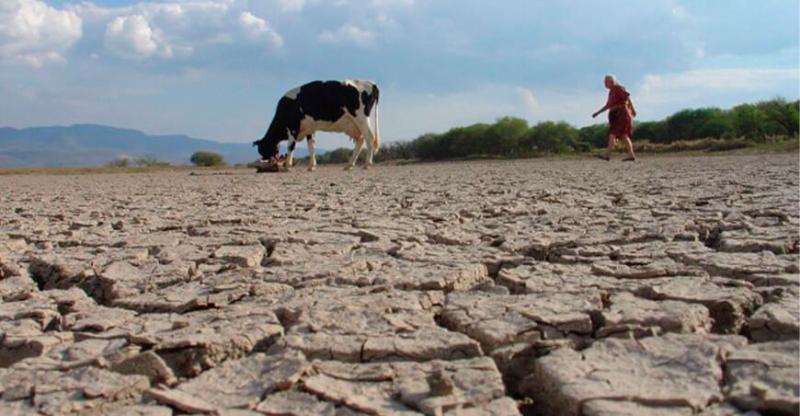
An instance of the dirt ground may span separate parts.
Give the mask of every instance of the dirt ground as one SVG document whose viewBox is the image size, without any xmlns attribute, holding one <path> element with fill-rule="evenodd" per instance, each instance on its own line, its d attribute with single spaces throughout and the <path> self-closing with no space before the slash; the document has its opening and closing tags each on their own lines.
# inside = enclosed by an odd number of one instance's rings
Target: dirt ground
<svg viewBox="0 0 800 416">
<path fill-rule="evenodd" d="M 744 415 L 749 410 L 797 415 L 800 402 L 798 359 L 800 279 L 800 163 L 795 155 L 643 158 L 633 163 L 596 160 L 531 160 L 398 165 L 346 172 L 339 167 L 257 174 L 250 170 L 174 172 L 132 174 L 0 176 L 0 413 L 163 415 L 188 413 L 239 414 L 620 415 Z"/>
</svg>

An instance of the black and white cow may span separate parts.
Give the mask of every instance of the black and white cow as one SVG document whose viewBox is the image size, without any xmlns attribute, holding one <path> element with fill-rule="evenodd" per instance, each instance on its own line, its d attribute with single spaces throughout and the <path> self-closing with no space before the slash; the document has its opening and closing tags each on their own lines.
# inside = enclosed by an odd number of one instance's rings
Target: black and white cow
<svg viewBox="0 0 800 416">
<path fill-rule="evenodd" d="M 364 169 L 372 165 L 374 153 L 378 151 L 380 144 L 378 107 L 379 89 L 373 82 L 360 80 L 348 80 L 344 81 L 315 81 L 290 90 L 279 100 L 274 118 L 263 138 L 253 143 L 264 161 L 278 157 L 278 146 L 281 141 L 288 141 L 288 153 L 284 164 L 291 168 L 294 148 L 297 142 L 307 138 L 310 157 L 309 171 L 316 168 L 314 133 L 318 131 L 339 132 L 347 134 L 355 143 L 355 148 L 346 169 L 353 169 L 366 139 L 368 153 Z M 373 133 L 370 116 L 374 106 L 376 115 L 375 128 Z"/>
</svg>

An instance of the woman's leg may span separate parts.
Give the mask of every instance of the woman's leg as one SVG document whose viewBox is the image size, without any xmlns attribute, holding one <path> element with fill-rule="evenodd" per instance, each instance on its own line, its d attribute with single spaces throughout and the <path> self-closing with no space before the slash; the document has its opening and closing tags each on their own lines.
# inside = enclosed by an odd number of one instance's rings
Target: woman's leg
<svg viewBox="0 0 800 416">
<path fill-rule="evenodd" d="M 613 151 L 616 145 L 616 136 L 610 134 L 608 140 L 608 145 L 606 155 L 606 157 L 610 159 Z"/>
<path fill-rule="evenodd" d="M 635 156 L 633 148 L 632 143 L 629 136 L 625 135 L 626 136 L 622 136 L 622 140 L 623 140 L 627 150 L 630 159 L 635 159 Z"/>
</svg>

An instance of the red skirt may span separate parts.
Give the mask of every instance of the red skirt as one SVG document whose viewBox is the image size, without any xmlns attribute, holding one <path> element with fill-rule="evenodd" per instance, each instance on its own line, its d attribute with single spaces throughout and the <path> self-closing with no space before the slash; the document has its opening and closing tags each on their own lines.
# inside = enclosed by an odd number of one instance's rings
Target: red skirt
<svg viewBox="0 0 800 416">
<path fill-rule="evenodd" d="M 618 109 L 616 110 L 610 111 L 608 115 L 610 127 L 609 134 L 618 137 L 626 136 L 631 138 L 632 134 L 632 124 L 633 120 L 629 111 L 625 109 Z"/>
</svg>

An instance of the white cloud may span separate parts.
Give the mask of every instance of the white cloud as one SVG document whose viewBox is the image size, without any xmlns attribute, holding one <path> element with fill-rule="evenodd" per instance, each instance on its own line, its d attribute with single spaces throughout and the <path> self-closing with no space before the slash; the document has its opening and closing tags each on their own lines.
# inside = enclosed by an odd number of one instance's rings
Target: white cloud
<svg viewBox="0 0 800 416">
<path fill-rule="evenodd" d="M 409 7 L 415 5 L 415 0 L 371 0 L 366 4 L 370 7 L 378 9 L 383 9 L 393 7 Z M 364 7 L 365 2 L 361 1 L 345 0 L 334 0 L 333 5 L 337 7 L 345 7 L 350 6 L 362 8 Z"/>
<path fill-rule="evenodd" d="M 280 48 L 283 44 L 283 38 L 269 26 L 265 20 L 256 16 L 246 10 L 240 14 L 239 19 L 240 26 L 245 32 L 247 37 L 256 40 L 264 40 L 271 46 L 275 48 Z"/>
<path fill-rule="evenodd" d="M 687 19 L 691 17 L 687 10 L 683 7 L 681 6 L 676 6 L 671 9 L 671 15 L 677 19 L 682 20 Z"/>
<path fill-rule="evenodd" d="M 752 69 L 739 68 L 735 69 L 706 69 L 664 74 L 646 74 L 638 87 L 642 94 L 651 98 L 665 100 L 680 99 L 690 94 L 694 95 L 707 93 L 711 91 L 758 91 L 778 83 L 800 80 L 800 75 L 796 68 L 784 69 Z"/>
<path fill-rule="evenodd" d="M 698 59 L 702 59 L 706 57 L 706 51 L 704 47 L 698 47 L 695 49 L 694 56 L 694 57 Z"/>
<path fill-rule="evenodd" d="M 371 0 L 370 4 L 371 6 L 380 8 L 398 6 L 412 6 L 415 4 L 415 0 Z"/>
<path fill-rule="evenodd" d="M 80 17 L 85 23 L 104 21 L 122 14 L 131 12 L 131 8 L 124 8 L 112 9 L 98 6 L 91 2 L 84 2 L 68 5 L 64 8 L 74 13 Z"/>
<path fill-rule="evenodd" d="M 305 0 L 275 0 L 275 2 L 282 11 L 287 12 L 300 12 L 304 9 L 306 2 Z"/>
<path fill-rule="evenodd" d="M 116 54 L 125 58 L 140 59 L 156 56 L 167 58 L 173 56 L 172 48 L 164 39 L 159 30 L 152 28 L 149 22 L 145 16 L 139 14 L 115 18 L 106 26 L 105 38 L 107 48 Z"/>
<path fill-rule="evenodd" d="M 101 7 L 87 1 L 70 7 L 70 10 L 96 25 L 106 26 L 104 42 L 107 48 L 119 56 L 130 59 L 167 58 L 186 56 L 203 47 L 240 42 L 246 44 L 266 44 L 275 50 L 283 46 L 283 37 L 263 18 L 257 16 L 248 10 L 246 1 L 236 0 L 195 0 L 177 1 L 173 0 L 162 2 L 145 2 L 123 7 Z M 290 10 L 299 1 L 282 0 Z"/>
<path fill-rule="evenodd" d="M 0 4 L 0 60 L 24 64 L 37 68 L 52 62 L 62 62 L 66 60 L 64 54 L 82 37 L 82 20 L 77 14 L 71 11 L 55 9 L 38 0 L 3 0 Z"/>
<path fill-rule="evenodd" d="M 516 90 L 518 94 L 525 112 L 530 116 L 533 117 L 537 116 L 540 110 L 540 106 L 532 91 L 530 89 L 522 87 L 517 87 Z"/>
<path fill-rule="evenodd" d="M 716 107 L 728 108 L 744 102 L 752 102 L 787 95 L 786 91 L 796 91 L 800 81 L 800 75 L 796 68 L 774 69 L 758 69 L 737 68 L 733 69 L 705 69 L 671 73 L 645 75 L 633 90 L 633 98 L 641 120 L 661 119 L 681 109 L 688 108 Z M 791 95 L 787 98 L 797 97 Z"/>
<path fill-rule="evenodd" d="M 334 31 L 324 31 L 319 34 L 318 38 L 321 42 L 335 44 L 344 44 L 342 45 L 353 44 L 359 46 L 366 47 L 374 45 L 376 39 L 376 35 L 370 31 L 364 30 L 350 24 L 346 24 Z"/>
</svg>

